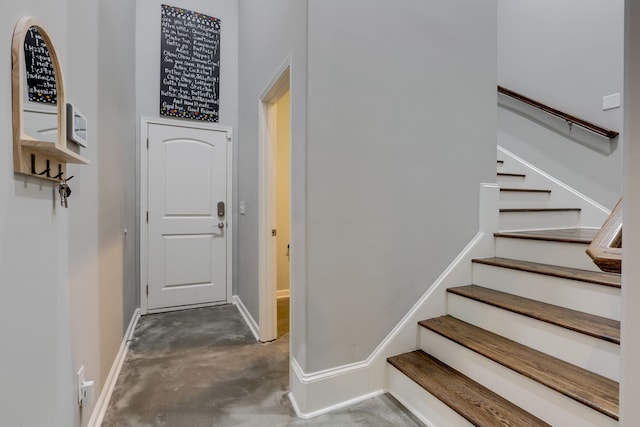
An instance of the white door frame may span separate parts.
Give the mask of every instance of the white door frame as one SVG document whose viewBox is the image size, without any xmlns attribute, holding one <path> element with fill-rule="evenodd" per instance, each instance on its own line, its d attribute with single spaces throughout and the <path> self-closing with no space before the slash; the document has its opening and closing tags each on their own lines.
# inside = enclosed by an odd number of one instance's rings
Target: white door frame
<svg viewBox="0 0 640 427">
<path fill-rule="evenodd" d="M 142 117 L 140 139 L 141 143 L 140 166 L 140 210 L 139 214 L 140 238 L 140 306 L 141 314 L 173 310 L 175 308 L 152 310 L 148 310 L 147 286 L 148 274 L 148 264 L 147 260 L 148 252 L 148 225 L 147 221 L 148 201 L 148 126 L 153 124 L 207 130 L 222 131 L 227 133 L 227 153 L 226 190 L 227 194 L 226 213 L 226 285 L 226 303 L 232 303 L 232 271 L 233 261 L 232 257 L 233 251 L 233 189 L 232 185 L 233 169 L 233 135 L 231 127 L 212 123 L 188 122 L 171 119 Z M 192 308 L 220 304 L 216 303 L 198 304 L 182 307 L 185 308 Z"/>
<path fill-rule="evenodd" d="M 272 237 L 271 230 L 276 228 L 276 181 L 275 177 L 276 127 L 276 119 L 275 102 L 285 93 L 291 90 L 290 78 L 291 56 L 289 55 L 261 94 L 258 107 L 259 113 L 259 216 L 259 338 L 263 343 L 277 339 L 277 316 L 276 239 Z M 290 233 L 294 219 L 291 213 L 291 197 L 289 201 L 290 221 Z M 290 289 L 293 283 L 290 264 Z M 295 258 L 291 249 L 291 262 Z M 289 185 L 292 189 L 292 181 L 290 177 Z M 288 142 L 291 148 L 292 136 Z M 293 292 L 291 292 L 290 305 L 292 301 Z M 290 135 L 292 135 L 290 119 Z M 290 171 L 292 161 L 290 158 Z"/>
</svg>

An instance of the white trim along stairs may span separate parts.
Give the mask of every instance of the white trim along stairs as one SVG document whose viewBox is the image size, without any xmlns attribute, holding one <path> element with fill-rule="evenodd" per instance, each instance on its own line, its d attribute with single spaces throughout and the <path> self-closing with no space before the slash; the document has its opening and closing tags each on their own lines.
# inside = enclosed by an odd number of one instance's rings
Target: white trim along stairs
<svg viewBox="0 0 640 427">
<path fill-rule="evenodd" d="M 606 208 L 508 151 L 498 146 L 498 157 L 502 162 L 496 183 L 480 183 L 479 232 L 426 291 L 366 360 L 317 372 L 304 372 L 295 358 L 291 359 L 289 396 L 299 417 L 308 419 L 386 391 L 391 393 L 430 426 L 457 426 L 452 420 L 457 416 L 465 422 L 460 425 L 470 425 L 467 421 L 406 377 L 396 375 L 398 371 L 387 362 L 387 358 L 421 348 L 416 339 L 424 328 L 418 325 L 419 321 L 447 314 L 449 295 L 447 288 L 474 283 L 508 292 L 511 286 L 516 286 L 512 292 L 518 294 L 524 288 L 530 290 L 520 295 L 552 304 L 565 305 L 577 311 L 590 311 L 600 316 L 610 316 L 614 320 L 619 317 L 619 288 L 567 279 L 572 270 L 546 277 L 534 287 L 526 286 L 526 278 L 537 277 L 525 268 L 515 269 L 501 268 L 471 261 L 482 258 L 504 257 L 529 259 L 541 263 L 551 263 L 546 256 L 557 251 L 560 255 L 554 257 L 555 263 L 569 267 L 578 261 L 581 268 L 589 268 L 590 264 L 583 262 L 584 243 L 569 243 L 527 239 L 516 242 L 507 241 L 507 237 L 495 238 L 502 222 L 499 213 L 500 208 L 515 209 L 527 206 L 526 195 L 533 195 L 535 208 L 580 208 L 579 215 L 573 215 L 572 227 L 595 230 L 601 226 L 610 213 Z M 598 347 L 599 355 L 607 354 L 609 360 L 618 360 L 617 345 L 607 342 Z M 527 228 L 527 218 L 541 213 L 510 212 L 505 215 L 524 217 L 524 222 L 518 227 Z M 551 191 L 537 192 L 500 191 L 500 187 L 541 189 Z M 571 332 L 574 341 L 595 342 L 592 337 Z M 599 372 L 608 371 L 619 363 L 611 363 L 607 369 L 593 366 Z M 409 393 L 405 390 L 417 387 L 422 393 Z M 607 348 L 613 346 L 617 350 L 608 355 Z M 549 299 L 541 298 L 540 293 L 554 297 Z M 606 303 L 599 302 L 604 294 L 608 299 Z M 535 326 L 544 322 L 529 319 Z M 534 336 L 540 339 L 544 336 L 543 331 Z M 553 325 L 540 327 L 553 331 Z M 580 297 L 575 297 L 574 290 L 581 292 Z M 594 357 L 585 352 L 583 357 Z M 428 407 L 430 412 L 419 409 Z M 442 411 L 444 418 L 437 418 Z M 508 230 L 515 234 L 519 230 Z M 606 360 L 598 365 L 608 364 Z M 400 388 L 399 383 L 407 383 Z M 570 305 L 579 302 L 583 305 Z"/>
<path fill-rule="evenodd" d="M 618 426 L 618 401 L 620 322 L 620 275 L 600 272 L 584 251 L 609 212 L 604 208 L 499 147 L 498 154 L 499 218 L 496 225 L 499 231 L 493 235 L 493 254 L 472 260 L 470 282 L 446 282 L 445 311 L 419 320 L 417 339 L 414 349 L 388 358 L 387 390 L 429 426 Z M 480 214 L 491 218 L 490 211 Z"/>
</svg>

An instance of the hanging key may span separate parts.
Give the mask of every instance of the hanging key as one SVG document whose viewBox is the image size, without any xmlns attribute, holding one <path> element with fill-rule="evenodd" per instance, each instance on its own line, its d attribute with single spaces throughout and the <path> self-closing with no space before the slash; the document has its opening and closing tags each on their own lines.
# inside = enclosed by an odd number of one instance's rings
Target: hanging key
<svg viewBox="0 0 640 427">
<path fill-rule="evenodd" d="M 61 205 L 62 207 L 67 208 L 68 206 L 68 202 L 67 200 L 71 193 L 71 190 L 67 183 L 66 184 L 67 180 L 62 179 L 59 185 L 58 192 L 59 190 Z"/>
</svg>

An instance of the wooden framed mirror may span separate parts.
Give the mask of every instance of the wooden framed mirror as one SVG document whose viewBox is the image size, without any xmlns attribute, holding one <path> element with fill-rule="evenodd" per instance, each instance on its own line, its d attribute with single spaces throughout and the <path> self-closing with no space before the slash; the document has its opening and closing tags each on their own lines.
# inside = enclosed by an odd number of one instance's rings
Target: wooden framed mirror
<svg viewBox="0 0 640 427">
<path fill-rule="evenodd" d="M 14 30 L 12 45 L 12 102 L 13 124 L 14 172 L 51 180 L 59 180 L 65 177 L 67 163 L 89 164 L 88 160 L 67 146 L 67 132 L 66 109 L 63 74 L 54 44 L 42 23 L 37 18 L 26 16 L 18 21 Z"/>
</svg>

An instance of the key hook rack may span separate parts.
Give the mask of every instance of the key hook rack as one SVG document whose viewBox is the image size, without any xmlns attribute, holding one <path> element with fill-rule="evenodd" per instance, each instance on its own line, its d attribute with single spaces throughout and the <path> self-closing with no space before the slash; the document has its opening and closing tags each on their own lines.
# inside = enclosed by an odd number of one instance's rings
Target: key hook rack
<svg viewBox="0 0 640 427">
<path fill-rule="evenodd" d="M 41 172 L 37 172 L 36 167 L 36 158 L 35 154 L 31 154 L 31 174 L 37 176 L 49 178 L 53 180 L 62 180 L 65 173 L 63 169 L 63 165 L 60 163 L 58 163 L 58 174 L 54 176 L 51 175 L 51 170 L 50 163 L 51 163 L 49 159 L 46 160 L 46 169 Z M 74 177 L 72 175 L 64 180 L 68 181 Z"/>
<path fill-rule="evenodd" d="M 77 149 L 68 147 L 67 130 L 68 124 L 63 75 L 55 46 L 41 21 L 33 17 L 25 16 L 18 21 L 14 30 L 12 45 L 12 95 L 14 172 L 54 182 L 63 181 L 68 163 L 89 164 L 88 160 L 80 154 Z M 57 163 L 57 173 L 52 169 Z"/>
</svg>

